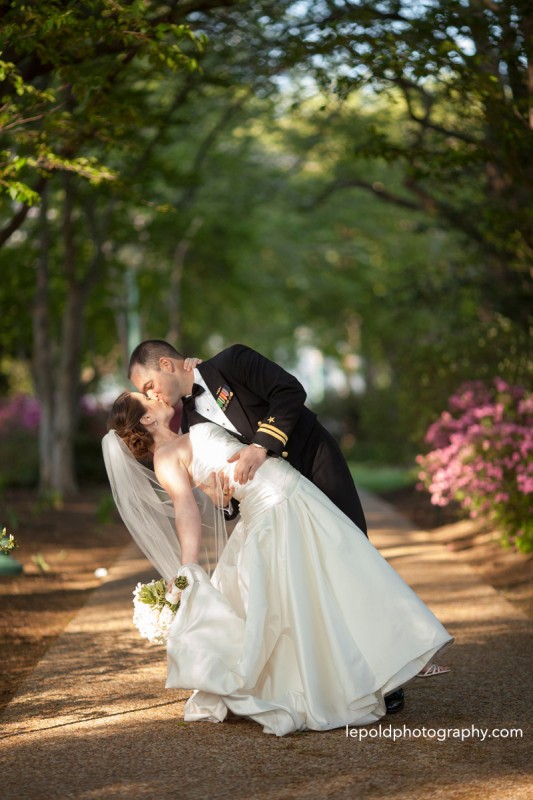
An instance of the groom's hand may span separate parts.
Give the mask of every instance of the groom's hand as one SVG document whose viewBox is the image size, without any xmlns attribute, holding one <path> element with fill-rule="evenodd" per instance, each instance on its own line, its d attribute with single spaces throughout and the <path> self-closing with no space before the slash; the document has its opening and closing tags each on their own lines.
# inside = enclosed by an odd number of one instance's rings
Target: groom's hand
<svg viewBox="0 0 533 800">
<path fill-rule="evenodd" d="M 264 448 L 253 445 L 249 445 L 236 452 L 233 456 L 227 459 L 229 463 L 237 462 L 234 471 L 234 481 L 240 484 L 244 484 L 253 479 L 257 470 L 265 461 L 267 457 L 267 452 Z"/>
</svg>

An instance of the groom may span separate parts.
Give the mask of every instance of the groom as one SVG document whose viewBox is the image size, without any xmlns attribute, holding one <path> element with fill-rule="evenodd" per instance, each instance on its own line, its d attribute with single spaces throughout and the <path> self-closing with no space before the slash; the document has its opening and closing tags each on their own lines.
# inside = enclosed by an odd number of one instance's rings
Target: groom
<svg viewBox="0 0 533 800">
<path fill-rule="evenodd" d="M 343 455 L 334 439 L 305 405 L 306 393 L 297 379 L 278 365 L 248 347 L 239 344 L 231 346 L 212 358 L 199 364 L 191 371 L 184 367 L 184 357 L 167 342 L 160 340 L 148 340 L 138 345 L 131 355 L 128 376 L 137 389 L 151 397 L 159 398 L 175 407 L 183 400 L 185 428 L 208 419 L 223 426 L 247 444 L 231 460 L 235 461 L 234 480 L 242 484 L 254 478 L 255 473 L 268 456 L 287 458 L 290 463 L 319 488 L 366 534 L 366 521 L 356 488 Z M 404 705 L 404 692 L 401 688 L 386 696 L 385 701 L 388 714 L 400 711 Z"/>
<path fill-rule="evenodd" d="M 236 454 L 234 476 L 236 482 L 243 484 L 250 480 L 269 455 L 285 458 L 320 489 L 366 534 L 367 526 L 358 494 L 343 455 L 334 439 L 305 405 L 306 393 L 297 379 L 276 364 L 244 345 L 233 345 L 189 372 L 184 367 L 184 357 L 165 341 L 151 340 L 140 343 L 131 354 L 128 376 L 138 390 L 175 406 L 183 399 L 186 427 L 207 419 L 222 425 L 248 445 Z"/>
</svg>

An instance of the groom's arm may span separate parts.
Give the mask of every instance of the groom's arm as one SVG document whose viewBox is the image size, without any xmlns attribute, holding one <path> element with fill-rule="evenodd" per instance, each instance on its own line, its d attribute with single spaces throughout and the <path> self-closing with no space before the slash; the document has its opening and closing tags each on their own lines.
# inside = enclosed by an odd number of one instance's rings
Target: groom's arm
<svg viewBox="0 0 533 800">
<path fill-rule="evenodd" d="M 261 446 L 274 455 L 281 455 L 286 448 L 291 433 L 299 418 L 306 399 L 306 392 L 299 381 L 280 366 L 245 345 L 235 345 L 220 354 L 223 360 L 228 360 L 231 367 L 231 377 L 267 404 L 268 410 L 262 420 L 258 420 L 258 429 L 253 438 L 253 443 Z M 225 371 L 221 365 L 221 372 Z"/>
</svg>

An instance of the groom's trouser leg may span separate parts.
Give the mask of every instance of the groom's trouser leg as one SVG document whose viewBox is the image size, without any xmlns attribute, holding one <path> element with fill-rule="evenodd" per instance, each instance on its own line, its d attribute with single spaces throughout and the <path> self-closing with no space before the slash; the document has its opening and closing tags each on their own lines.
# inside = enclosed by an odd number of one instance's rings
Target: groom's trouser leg
<svg viewBox="0 0 533 800">
<path fill-rule="evenodd" d="M 328 496 L 336 506 L 352 520 L 366 535 L 367 527 L 365 516 L 357 490 L 345 459 L 336 441 L 323 426 L 317 423 L 315 428 L 304 448 L 302 455 L 303 464 L 297 468 Z"/>
</svg>

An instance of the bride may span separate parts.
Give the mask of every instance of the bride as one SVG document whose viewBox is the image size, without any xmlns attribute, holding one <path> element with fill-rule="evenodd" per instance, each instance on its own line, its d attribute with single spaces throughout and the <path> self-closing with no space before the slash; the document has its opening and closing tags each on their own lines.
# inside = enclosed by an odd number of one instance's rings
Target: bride
<svg viewBox="0 0 533 800">
<path fill-rule="evenodd" d="M 379 720 L 386 712 L 384 697 L 416 676 L 453 638 L 352 522 L 325 495 L 283 459 L 268 458 L 251 481 L 243 485 L 231 482 L 235 464 L 227 461 L 243 445 L 222 428 L 211 422 L 195 424 L 185 436 L 173 433 L 168 425 L 175 411 L 164 402 L 126 391 L 116 400 L 110 415 L 110 429 L 103 441 L 104 458 L 117 506 L 134 538 L 166 580 L 185 575 L 188 581 L 167 642 L 168 664 L 167 687 L 195 690 L 185 706 L 185 720 L 223 721 L 229 711 L 259 722 L 265 731 L 279 736 L 306 729 L 321 731 L 348 725 L 365 725 Z M 214 545 L 218 561 L 211 579 L 199 564 L 202 548 L 202 517 L 196 501 L 197 487 L 207 487 L 214 473 L 221 475 L 226 497 L 233 494 L 240 503 L 240 519 L 226 545 L 218 534 Z M 137 461 L 152 453 L 155 475 Z"/>
</svg>

